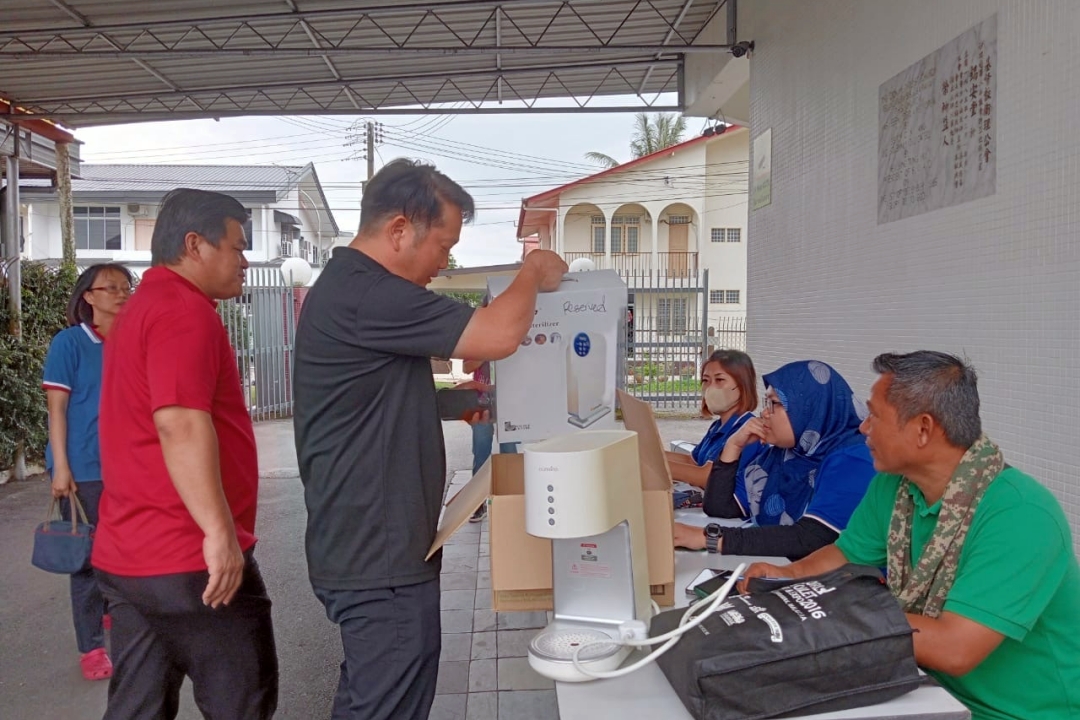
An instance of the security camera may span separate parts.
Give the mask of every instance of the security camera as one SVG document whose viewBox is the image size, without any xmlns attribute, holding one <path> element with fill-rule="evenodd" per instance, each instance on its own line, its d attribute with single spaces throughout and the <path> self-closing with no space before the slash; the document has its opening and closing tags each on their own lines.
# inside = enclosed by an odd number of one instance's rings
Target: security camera
<svg viewBox="0 0 1080 720">
<path fill-rule="evenodd" d="M 754 41 L 742 41 L 732 46 L 730 53 L 736 58 L 740 58 L 746 55 L 750 52 L 754 50 L 755 45 Z"/>
</svg>

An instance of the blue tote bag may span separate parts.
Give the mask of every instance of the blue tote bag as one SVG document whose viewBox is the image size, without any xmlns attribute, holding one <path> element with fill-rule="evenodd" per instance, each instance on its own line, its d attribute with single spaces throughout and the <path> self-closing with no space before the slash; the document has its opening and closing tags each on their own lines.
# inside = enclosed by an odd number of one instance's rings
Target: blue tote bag
<svg viewBox="0 0 1080 720">
<path fill-rule="evenodd" d="M 74 574 L 89 567 L 95 525 L 90 524 L 81 503 L 73 492 L 69 497 L 72 509 L 70 522 L 61 519 L 57 497 L 51 499 L 46 520 L 35 528 L 32 558 L 32 564 L 39 569 L 58 574 Z"/>
</svg>

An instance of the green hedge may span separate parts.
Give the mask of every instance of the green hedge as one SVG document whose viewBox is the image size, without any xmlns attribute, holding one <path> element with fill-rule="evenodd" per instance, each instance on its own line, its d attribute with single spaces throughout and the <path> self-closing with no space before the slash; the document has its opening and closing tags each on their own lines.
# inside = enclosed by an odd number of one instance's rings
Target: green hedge
<svg viewBox="0 0 1080 720">
<path fill-rule="evenodd" d="M 43 364 L 52 337 L 66 326 L 65 310 L 76 276 L 74 269 L 49 268 L 39 263 L 23 262 L 22 267 L 22 321 L 23 337 L 18 340 L 7 333 L 10 321 L 7 278 L 0 274 L 0 411 L 0 469 L 10 468 L 19 442 L 24 444 L 27 461 L 41 461 L 48 437 L 45 395 L 40 386 Z"/>
</svg>

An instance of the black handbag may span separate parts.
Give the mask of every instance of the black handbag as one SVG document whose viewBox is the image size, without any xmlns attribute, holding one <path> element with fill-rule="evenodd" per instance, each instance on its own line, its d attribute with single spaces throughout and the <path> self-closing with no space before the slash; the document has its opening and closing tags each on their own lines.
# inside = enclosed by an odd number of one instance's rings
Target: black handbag
<svg viewBox="0 0 1080 720">
<path fill-rule="evenodd" d="M 913 690 L 923 682 L 914 658 L 912 629 L 876 568 L 848 565 L 819 576 L 790 581 L 779 586 L 772 580 L 767 590 L 755 590 L 752 579 L 749 594 L 730 597 L 699 626 L 690 630 L 657 662 L 689 712 L 699 720 L 752 720 L 829 712 L 881 703 Z M 656 636 L 676 628 L 685 610 L 679 609 L 653 617 L 649 634 Z"/>
<path fill-rule="evenodd" d="M 46 520 L 35 528 L 32 558 L 32 564 L 39 569 L 58 574 L 73 574 L 90 567 L 92 545 L 95 526 L 89 523 L 86 513 L 76 494 L 72 492 L 69 496 L 71 507 L 71 522 L 60 519 L 58 498 L 51 499 Z"/>
</svg>

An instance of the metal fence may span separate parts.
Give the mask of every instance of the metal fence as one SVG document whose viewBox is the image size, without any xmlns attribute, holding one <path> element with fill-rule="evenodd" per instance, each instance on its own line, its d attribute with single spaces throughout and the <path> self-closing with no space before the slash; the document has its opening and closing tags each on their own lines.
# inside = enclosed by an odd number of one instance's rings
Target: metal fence
<svg viewBox="0 0 1080 720">
<path fill-rule="evenodd" d="M 244 393 L 252 419 L 256 421 L 289 417 L 293 413 L 292 363 L 295 346 L 296 313 L 300 300 L 295 289 L 286 283 L 277 267 L 249 268 L 243 295 L 237 299 L 220 302 L 217 306 L 233 347 Z"/>
<path fill-rule="evenodd" d="M 690 410 L 700 405 L 700 365 L 711 350 L 721 347 L 745 349 L 745 321 L 741 318 L 731 318 L 710 326 L 708 319 L 708 270 L 697 273 L 620 272 L 628 286 L 631 319 L 627 339 L 626 388 L 628 392 L 662 410 Z"/>
</svg>

